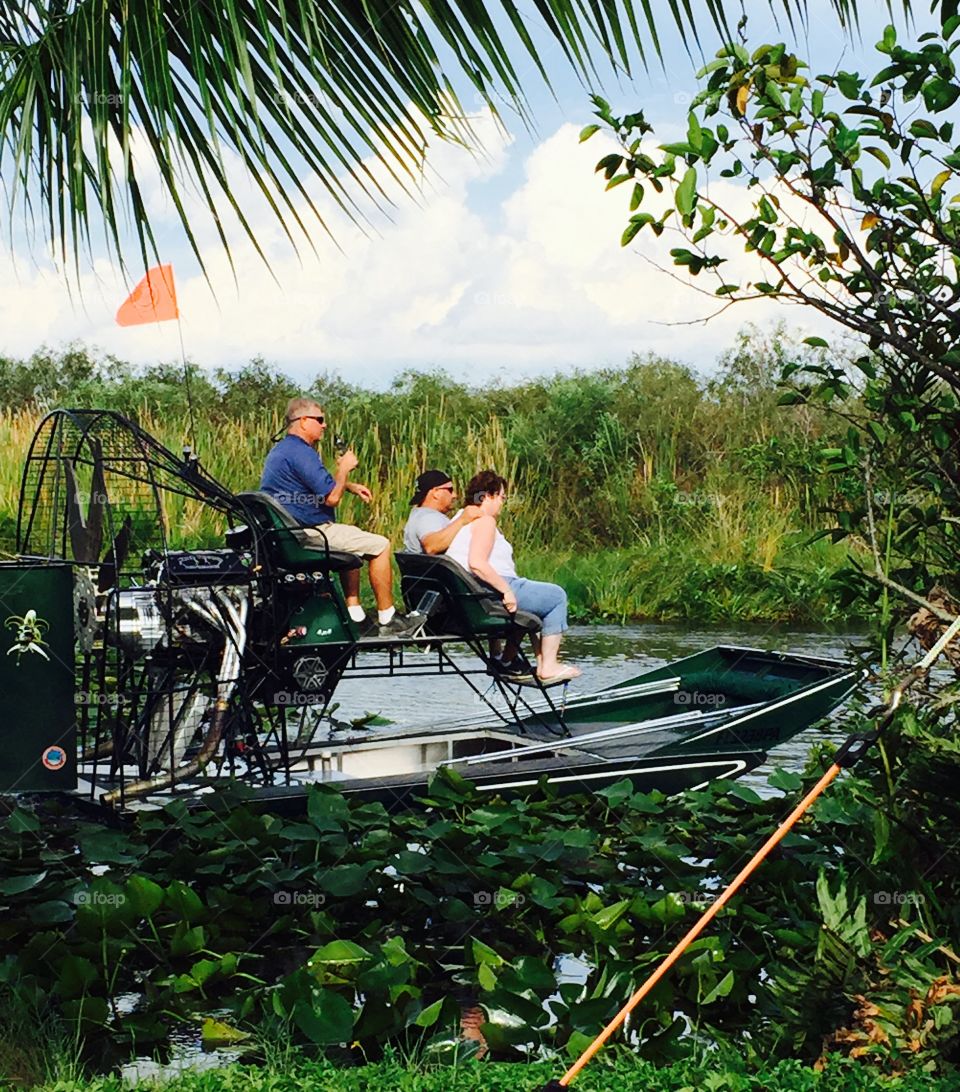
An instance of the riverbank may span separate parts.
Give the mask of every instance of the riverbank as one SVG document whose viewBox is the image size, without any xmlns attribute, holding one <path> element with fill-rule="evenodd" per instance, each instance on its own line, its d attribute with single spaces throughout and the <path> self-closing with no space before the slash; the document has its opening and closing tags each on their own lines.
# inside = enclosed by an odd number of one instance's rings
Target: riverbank
<svg viewBox="0 0 960 1092">
<path fill-rule="evenodd" d="M 859 620 L 862 616 L 841 605 L 832 577 L 848 558 L 847 551 L 824 540 L 812 543 L 798 541 L 786 545 L 765 565 L 748 539 L 723 553 L 689 536 L 676 535 L 662 541 L 623 549 L 589 550 L 525 551 L 520 557 L 520 566 L 525 577 L 558 582 L 568 591 L 571 620 L 581 622 L 688 621 L 698 625 L 730 623 L 780 623 L 829 629 Z"/>
</svg>

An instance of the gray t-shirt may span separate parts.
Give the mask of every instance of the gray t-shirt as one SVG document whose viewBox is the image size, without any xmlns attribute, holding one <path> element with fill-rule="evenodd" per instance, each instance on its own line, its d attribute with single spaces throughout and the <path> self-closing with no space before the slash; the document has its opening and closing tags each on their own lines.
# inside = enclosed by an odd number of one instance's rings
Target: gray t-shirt
<svg viewBox="0 0 960 1092">
<path fill-rule="evenodd" d="M 403 535 L 404 549 L 410 552 L 424 553 L 421 543 L 422 538 L 447 526 L 452 521 L 434 508 L 423 507 L 416 507 L 412 511 L 405 525 Z"/>
</svg>

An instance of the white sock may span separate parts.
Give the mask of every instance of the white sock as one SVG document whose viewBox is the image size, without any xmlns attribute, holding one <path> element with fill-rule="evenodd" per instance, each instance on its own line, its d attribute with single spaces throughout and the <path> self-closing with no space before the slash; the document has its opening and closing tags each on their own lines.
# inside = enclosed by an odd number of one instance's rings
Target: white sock
<svg viewBox="0 0 960 1092">
<path fill-rule="evenodd" d="M 352 621 L 359 623 L 365 620 L 366 616 L 365 612 L 362 606 L 358 604 L 352 604 L 347 607 L 349 615 Z"/>
<path fill-rule="evenodd" d="M 385 610 L 378 610 L 378 620 L 380 625 L 387 625 L 391 621 L 395 614 L 395 607 L 391 606 Z"/>
</svg>

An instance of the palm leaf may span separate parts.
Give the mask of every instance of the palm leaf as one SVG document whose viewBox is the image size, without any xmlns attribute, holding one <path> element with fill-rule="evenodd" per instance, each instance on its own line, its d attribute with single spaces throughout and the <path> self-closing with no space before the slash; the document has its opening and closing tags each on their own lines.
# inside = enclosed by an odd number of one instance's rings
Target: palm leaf
<svg viewBox="0 0 960 1092">
<path fill-rule="evenodd" d="M 468 86 L 491 106 L 506 99 L 525 116 L 523 89 L 514 60 L 530 58 L 541 80 L 549 78 L 531 34 L 529 12 L 512 0 L 493 5 L 467 0 L 138 0 L 8 0 L 0 6 L 0 172 L 11 217 L 22 209 L 35 231 L 34 216 L 64 266 L 91 248 L 91 230 L 102 225 L 109 247 L 123 260 L 123 244 L 133 230 L 144 266 L 159 258 L 142 179 L 157 172 L 198 258 L 201 250 L 187 212 L 187 195 L 197 193 L 229 252 L 223 221 L 231 212 L 259 250 L 246 210 L 231 191 L 228 158 L 238 157 L 294 245 L 311 236 L 300 209 L 324 223 L 306 179 L 314 177 L 339 208 L 362 224 L 365 208 L 390 204 L 385 188 L 365 161 L 378 160 L 404 191 L 415 192 L 430 138 L 468 142 L 474 136 L 451 88 Z M 590 80 L 597 61 L 629 71 L 631 51 L 661 50 L 651 0 L 533 0 L 537 16 L 581 79 Z M 696 40 L 696 17 L 725 28 L 723 0 L 666 0 L 664 14 L 687 40 Z M 849 19 L 853 0 L 831 0 L 841 20 Z M 790 14 L 803 11 L 803 0 L 779 0 Z"/>
</svg>

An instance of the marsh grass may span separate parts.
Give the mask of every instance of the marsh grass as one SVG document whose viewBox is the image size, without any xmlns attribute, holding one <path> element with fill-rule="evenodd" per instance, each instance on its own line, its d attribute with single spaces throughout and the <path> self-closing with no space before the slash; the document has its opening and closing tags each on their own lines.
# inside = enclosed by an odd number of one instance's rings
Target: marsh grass
<svg viewBox="0 0 960 1092">
<path fill-rule="evenodd" d="M 581 490 L 569 468 L 558 467 L 557 480 L 548 480 L 524 464 L 508 446 L 502 417 L 460 424 L 424 410 L 384 429 L 374 422 L 353 443 L 361 466 L 355 477 L 370 484 L 375 498 L 369 508 L 351 496 L 343 502 L 341 518 L 400 541 L 415 477 L 426 464 L 444 466 L 461 487 L 478 466 L 501 467 L 512 486 L 503 518 L 504 532 L 514 541 L 523 574 L 561 582 L 567 589 L 574 619 L 693 619 L 713 623 L 730 619 L 829 623 L 835 619 L 828 574 L 843 562 L 845 551 L 824 541 L 808 547 L 810 521 L 782 485 L 763 491 L 730 469 L 714 468 L 702 478 L 696 490 L 680 490 L 675 483 L 648 476 L 648 463 L 614 467 L 593 491 Z M 196 445 L 206 470 L 236 491 L 257 488 L 263 453 L 269 449 L 274 422 L 251 416 L 235 420 L 201 421 L 195 428 Z M 40 417 L 35 413 L 0 413 L 0 544 L 12 552 L 20 484 L 20 462 Z M 177 496 L 164 497 L 164 517 L 172 545 L 194 547 L 221 545 L 225 525 L 219 513 Z M 143 411 L 139 423 L 174 452 L 179 452 L 190 430 L 185 418 Z M 673 461 L 673 447 L 664 456 Z"/>
<path fill-rule="evenodd" d="M 383 534 L 398 545 L 416 475 L 429 466 L 444 468 L 461 489 L 478 469 L 494 466 L 511 484 L 502 522 L 525 575 L 567 582 L 576 618 L 691 618 L 831 622 L 834 612 L 826 579 L 847 555 L 829 544 L 806 548 L 807 538 L 830 523 L 837 485 L 819 473 L 819 448 L 828 441 L 830 424 L 808 407 L 777 407 L 775 374 L 790 346 L 771 346 L 746 338 L 726 356 L 718 377 L 708 382 L 672 361 L 634 358 L 625 368 L 560 375 L 516 384 L 473 389 L 439 373 L 406 373 L 386 392 L 359 389 L 331 376 L 318 377 L 311 390 L 325 408 L 329 426 L 324 456 L 331 463 L 333 434 L 341 433 L 360 458 L 355 479 L 369 484 L 375 496 L 369 507 L 349 495 L 342 503 L 340 518 Z M 236 491 L 256 488 L 271 437 L 280 426 L 283 402 L 297 385 L 256 361 L 234 374 L 193 372 L 196 412 L 191 424 L 175 370 L 165 367 L 140 373 L 113 360 L 107 365 L 72 353 L 66 373 L 84 376 L 69 390 L 48 392 L 61 403 L 119 408 L 176 453 L 191 440 L 210 474 Z M 27 362 L 0 361 L 0 389 L 9 388 L 8 408 L 0 417 L 0 550 L 13 550 L 22 461 L 40 416 L 29 378 L 35 371 L 55 385 L 56 363 L 46 356 Z M 219 546 L 225 528 L 218 513 L 178 497 L 166 497 L 163 513 L 172 546 Z"/>
<path fill-rule="evenodd" d="M 71 1034 L 65 1022 L 39 1003 L 34 1003 L 8 989 L 0 989 L 0 1087 L 27 1088 L 38 1086 L 64 1087 L 82 1082 L 83 1067 L 81 1062 L 82 1044 L 76 1036 Z"/>
</svg>

